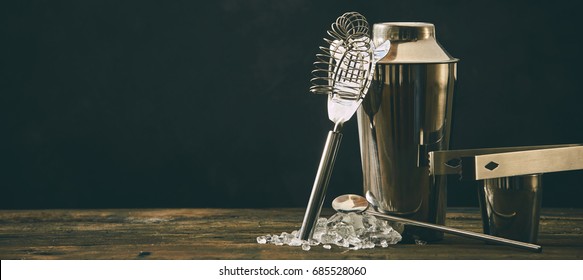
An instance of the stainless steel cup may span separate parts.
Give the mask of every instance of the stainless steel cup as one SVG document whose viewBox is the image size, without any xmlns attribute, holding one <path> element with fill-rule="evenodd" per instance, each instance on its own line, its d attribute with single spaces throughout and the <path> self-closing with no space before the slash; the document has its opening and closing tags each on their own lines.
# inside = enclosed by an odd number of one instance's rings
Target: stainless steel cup
<svg viewBox="0 0 583 280">
<path fill-rule="evenodd" d="M 482 180 L 478 189 L 480 205 L 481 209 L 484 233 L 500 237 L 531 243 L 535 243 L 537 239 L 539 227 L 541 202 L 542 200 L 542 174 L 535 174 L 531 175 L 527 175 L 488 179 Z"/>
<path fill-rule="evenodd" d="M 449 55 L 436 41 L 434 25 L 429 23 L 403 22 L 373 24 L 372 35 L 376 46 L 390 39 L 391 47 L 388 54 L 378 62 L 373 83 L 357 114 L 365 194 L 368 190 L 378 199 L 380 211 L 406 218 L 443 225 L 445 221 L 446 193 L 446 176 L 429 176 L 428 152 L 449 149 L 453 94 L 456 81 L 456 68 L 458 60 Z M 433 241 L 443 239 L 443 233 L 421 228 L 405 227 L 403 234 L 405 240 L 419 239 Z"/>
</svg>

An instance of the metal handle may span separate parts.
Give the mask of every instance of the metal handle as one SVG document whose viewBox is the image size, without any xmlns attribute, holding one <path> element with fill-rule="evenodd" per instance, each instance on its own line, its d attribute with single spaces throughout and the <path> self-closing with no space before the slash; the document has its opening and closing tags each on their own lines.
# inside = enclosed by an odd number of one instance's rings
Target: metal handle
<svg viewBox="0 0 583 280">
<path fill-rule="evenodd" d="M 435 230 L 451 234 L 490 242 L 509 246 L 524 249 L 535 252 L 542 252 L 542 247 L 539 245 L 517 241 L 484 234 L 468 231 L 427 223 L 417 221 L 398 217 L 389 215 L 375 211 L 371 210 L 367 210 L 366 213 L 371 215 L 391 221 Z"/>
<path fill-rule="evenodd" d="M 301 228 L 299 237 L 303 240 L 308 240 L 311 238 L 313 229 L 315 226 L 321 211 L 330 177 L 333 169 L 337 153 L 342 137 L 342 135 L 339 130 L 339 126 L 336 127 L 334 131 L 329 131 L 324 149 L 318 169 L 314 183 Z"/>
<path fill-rule="evenodd" d="M 430 174 L 434 175 L 459 174 L 463 180 L 477 180 L 543 173 L 583 169 L 583 145 L 579 144 L 573 144 L 569 145 L 557 145 L 522 147 L 498 148 L 467 150 L 454 150 L 429 152 L 430 169 Z"/>
</svg>

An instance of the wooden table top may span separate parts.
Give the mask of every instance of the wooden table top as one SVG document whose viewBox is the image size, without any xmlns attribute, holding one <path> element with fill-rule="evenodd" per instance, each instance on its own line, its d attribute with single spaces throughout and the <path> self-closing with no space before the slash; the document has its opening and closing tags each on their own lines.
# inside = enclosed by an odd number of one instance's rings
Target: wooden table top
<svg viewBox="0 0 583 280">
<path fill-rule="evenodd" d="M 112 209 L 90 210 L 0 210 L 0 259 L 125 259 L 216 259 L 384 259 L 583 259 L 583 209 L 543 209 L 538 244 L 543 245 L 543 253 L 536 253 L 500 245 L 489 245 L 479 241 L 446 234 L 443 241 L 424 245 L 406 244 L 396 244 L 388 247 L 353 251 L 334 246 L 329 250 L 314 245 L 310 251 L 303 251 L 300 247 L 280 246 L 256 243 L 256 236 L 292 231 L 300 227 L 304 209 L 294 208 L 280 209 Z M 481 218 L 477 208 L 448 208 L 446 225 L 481 233 Z M 325 208 L 323 216 L 329 217 L 333 212 Z"/>
</svg>

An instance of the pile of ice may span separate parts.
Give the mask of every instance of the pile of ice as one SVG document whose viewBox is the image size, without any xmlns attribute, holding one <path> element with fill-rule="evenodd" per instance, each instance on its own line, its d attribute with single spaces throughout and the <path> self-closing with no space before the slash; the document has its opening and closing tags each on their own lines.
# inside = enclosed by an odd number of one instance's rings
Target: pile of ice
<svg viewBox="0 0 583 280">
<path fill-rule="evenodd" d="M 299 232 L 296 230 L 291 233 L 283 232 L 279 235 L 275 234 L 256 237 L 259 244 L 267 244 L 297 246 L 301 246 L 303 250 L 310 250 L 311 246 L 316 246 L 322 244 L 325 249 L 330 249 L 332 244 L 333 245 L 354 250 L 374 248 L 376 246 L 387 247 L 391 244 L 395 244 L 401 241 L 402 237 L 388 222 L 367 214 L 347 213 L 337 213 L 328 219 L 321 217 L 318 220 L 311 240 L 307 241 L 302 241 L 299 237 Z"/>
</svg>

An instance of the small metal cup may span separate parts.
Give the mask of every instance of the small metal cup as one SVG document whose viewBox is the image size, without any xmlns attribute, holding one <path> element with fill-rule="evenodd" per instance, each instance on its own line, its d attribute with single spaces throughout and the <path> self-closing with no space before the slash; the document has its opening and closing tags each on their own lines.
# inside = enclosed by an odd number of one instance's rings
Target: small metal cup
<svg viewBox="0 0 583 280">
<path fill-rule="evenodd" d="M 481 180 L 478 190 L 483 224 L 484 233 L 496 236 L 530 243 L 534 243 L 537 241 L 539 226 L 541 202 L 542 200 L 542 174 L 534 174 L 530 175 L 525 175 Z"/>
</svg>

